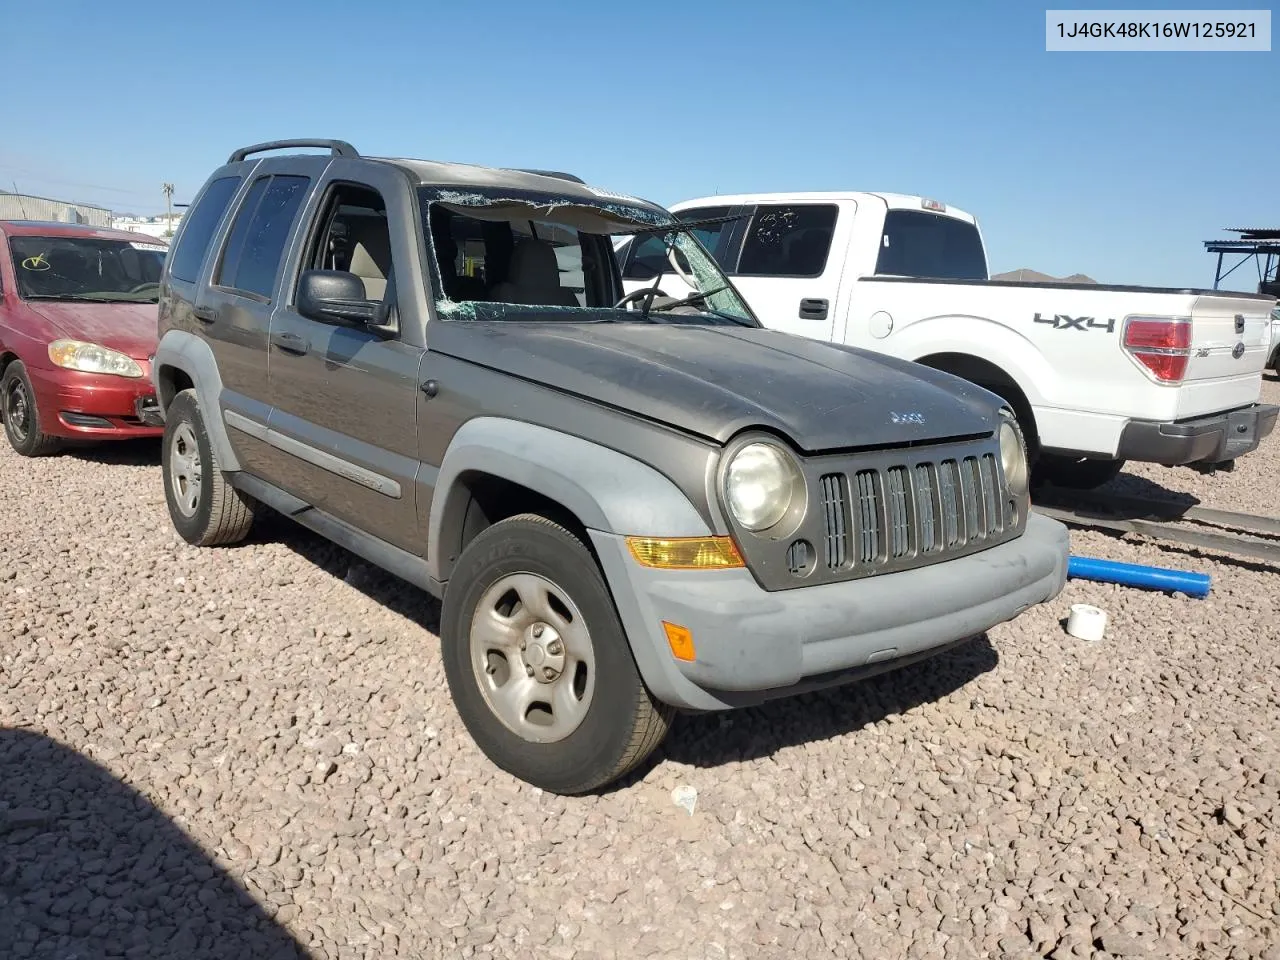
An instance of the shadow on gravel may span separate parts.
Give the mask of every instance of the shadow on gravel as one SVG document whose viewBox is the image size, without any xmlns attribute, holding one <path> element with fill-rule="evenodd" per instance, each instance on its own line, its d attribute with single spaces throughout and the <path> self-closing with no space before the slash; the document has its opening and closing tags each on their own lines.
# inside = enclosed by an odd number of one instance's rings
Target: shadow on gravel
<svg viewBox="0 0 1280 960">
<path fill-rule="evenodd" d="M 180 829 L 142 795 L 87 758 L 41 734 L 11 729 L 0 730 L 0 955 L 7 960 L 95 960 L 109 958 L 145 958 L 149 960 L 280 960 L 310 957 L 308 951 L 267 915 L 257 903 Z"/>
<path fill-rule="evenodd" d="M 379 605 L 414 622 L 433 634 L 438 633 L 440 603 L 424 591 L 392 575 L 275 511 L 265 510 L 255 521 L 251 541 L 279 543 L 296 553 L 310 564 L 343 581 Z"/>
<path fill-rule="evenodd" d="M 680 716 L 665 743 L 632 779 L 637 779 L 663 759 L 704 767 L 765 758 L 784 748 L 843 736 L 949 695 L 998 665 L 998 654 L 984 634 L 974 640 L 923 661 L 847 685 L 773 701 L 762 705 L 723 713 Z"/>
<path fill-rule="evenodd" d="M 107 465 L 159 467 L 161 460 L 161 447 L 158 439 L 139 439 L 68 445 L 63 450 L 64 455 L 71 456 L 84 461 Z"/>
</svg>

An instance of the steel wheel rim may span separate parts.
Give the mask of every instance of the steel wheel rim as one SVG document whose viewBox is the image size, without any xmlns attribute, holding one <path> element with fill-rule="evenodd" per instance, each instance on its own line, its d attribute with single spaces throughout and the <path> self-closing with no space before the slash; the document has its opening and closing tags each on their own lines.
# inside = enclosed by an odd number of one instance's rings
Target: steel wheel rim
<svg viewBox="0 0 1280 960">
<path fill-rule="evenodd" d="M 174 502 L 180 512 L 187 517 L 193 516 L 197 510 L 202 486 L 202 467 L 197 441 L 192 427 L 187 423 L 182 423 L 175 430 L 170 443 L 169 473 Z"/>
<path fill-rule="evenodd" d="M 595 659 L 590 634 L 582 614 L 567 592 L 539 574 L 519 573 L 502 577 L 487 590 L 476 607 L 470 626 L 470 652 L 475 679 L 488 708 L 509 730 L 528 742 L 545 743 L 557 742 L 571 735 L 584 721 L 595 693 Z"/>
<path fill-rule="evenodd" d="M 15 438 L 19 441 L 25 440 L 29 434 L 31 412 L 30 401 L 25 387 L 21 380 L 15 379 L 11 384 L 5 396 L 5 420 Z"/>
</svg>

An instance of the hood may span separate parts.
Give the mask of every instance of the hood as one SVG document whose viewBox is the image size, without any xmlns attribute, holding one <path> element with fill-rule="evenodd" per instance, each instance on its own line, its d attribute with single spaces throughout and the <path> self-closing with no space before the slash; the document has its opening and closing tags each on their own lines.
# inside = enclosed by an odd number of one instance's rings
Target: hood
<svg viewBox="0 0 1280 960">
<path fill-rule="evenodd" d="M 993 431 L 997 426 L 1001 401 L 995 395 L 958 378 L 922 366 L 865 351 L 765 329 L 666 323 L 591 323 L 458 320 L 434 324 L 429 336 L 431 351 L 443 353 L 622 409 L 721 443 L 748 427 L 770 428 L 790 438 L 799 449 L 808 453 L 863 447 L 881 447 L 932 442 Z"/>
<path fill-rule="evenodd" d="M 95 303 L 83 301 L 37 301 L 25 303 L 30 310 L 46 319 L 56 328 L 57 336 L 96 343 L 140 360 L 145 360 L 155 352 L 158 341 L 158 308 L 156 303 Z"/>
</svg>

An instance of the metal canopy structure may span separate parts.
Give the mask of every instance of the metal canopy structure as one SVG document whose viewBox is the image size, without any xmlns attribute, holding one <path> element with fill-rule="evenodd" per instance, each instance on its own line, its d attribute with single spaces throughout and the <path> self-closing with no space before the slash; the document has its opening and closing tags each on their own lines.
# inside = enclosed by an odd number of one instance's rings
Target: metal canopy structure
<svg viewBox="0 0 1280 960">
<path fill-rule="evenodd" d="M 1258 292 L 1280 297 L 1280 228 L 1227 228 L 1227 232 L 1239 234 L 1239 238 L 1231 240 L 1212 240 L 1203 242 L 1207 251 L 1218 255 L 1215 273 L 1214 290 L 1218 289 L 1221 282 L 1250 260 L 1254 262 L 1258 280 Z M 1229 255 L 1240 258 L 1224 272 L 1224 257 Z"/>
</svg>

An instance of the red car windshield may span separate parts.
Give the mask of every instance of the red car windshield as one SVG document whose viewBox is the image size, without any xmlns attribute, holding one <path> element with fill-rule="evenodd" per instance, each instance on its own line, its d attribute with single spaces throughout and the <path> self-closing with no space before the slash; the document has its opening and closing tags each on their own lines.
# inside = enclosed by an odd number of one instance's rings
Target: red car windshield
<svg viewBox="0 0 1280 960">
<path fill-rule="evenodd" d="M 142 237 L 137 241 L 112 240 L 84 237 L 14 236 L 9 239 L 18 291 L 23 299 L 86 300 L 106 302 L 155 302 L 158 298 L 159 281 L 167 248 Z"/>
</svg>

